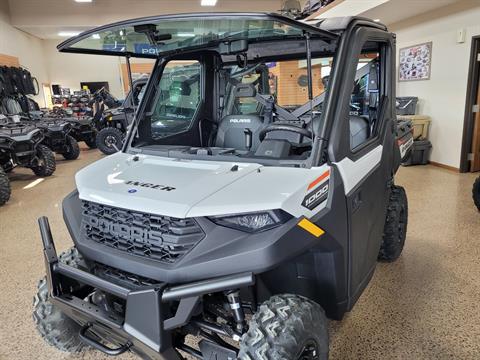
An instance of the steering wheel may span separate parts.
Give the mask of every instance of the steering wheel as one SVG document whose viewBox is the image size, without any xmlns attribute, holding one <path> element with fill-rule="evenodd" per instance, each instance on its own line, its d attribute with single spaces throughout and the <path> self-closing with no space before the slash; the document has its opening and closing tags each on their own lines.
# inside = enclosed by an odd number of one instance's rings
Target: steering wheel
<svg viewBox="0 0 480 360">
<path fill-rule="evenodd" d="M 283 124 L 271 124 L 260 131 L 259 136 L 260 141 L 263 141 L 268 133 L 276 131 L 286 131 L 296 133 L 311 139 L 313 138 L 313 135 L 311 131 L 307 129 L 298 127 L 293 125 Z"/>
</svg>

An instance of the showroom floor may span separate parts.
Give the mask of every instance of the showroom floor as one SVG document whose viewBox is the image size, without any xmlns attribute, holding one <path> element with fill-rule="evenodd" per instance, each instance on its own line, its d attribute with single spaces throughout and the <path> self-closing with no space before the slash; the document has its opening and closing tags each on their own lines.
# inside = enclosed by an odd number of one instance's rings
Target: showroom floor
<svg viewBox="0 0 480 360">
<path fill-rule="evenodd" d="M 401 169 L 398 182 L 407 188 L 410 204 L 410 218 L 406 248 L 401 258 L 395 264 L 380 264 L 370 285 L 353 310 L 343 321 L 331 323 L 331 359 L 478 359 L 480 355 L 480 313 L 478 303 L 480 296 L 480 213 L 475 209 L 471 200 L 471 187 L 475 177 L 471 174 L 462 175 L 430 166 Z M 36 220 L 41 214 L 49 217 L 58 251 L 71 246 L 61 213 L 61 199 L 74 188 L 73 174 L 80 168 L 101 157 L 98 151 L 82 149 L 81 159 L 74 161 L 58 161 L 56 174 L 33 187 L 25 188 L 37 178 L 25 169 L 16 170 L 11 176 L 13 195 L 9 203 L 0 209 L 1 252 L 0 257 L 0 359 L 46 359 L 108 359 L 93 351 L 76 356 L 60 353 L 44 344 L 34 329 L 31 313 L 32 299 L 38 279 L 43 276 L 43 261 Z M 133 356 L 122 356 L 121 359 L 133 359 Z"/>
</svg>

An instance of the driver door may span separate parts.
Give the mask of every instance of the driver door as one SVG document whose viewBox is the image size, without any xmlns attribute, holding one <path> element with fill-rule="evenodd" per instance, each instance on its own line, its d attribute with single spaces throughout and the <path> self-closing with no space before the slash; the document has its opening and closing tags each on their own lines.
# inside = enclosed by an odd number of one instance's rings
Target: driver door
<svg viewBox="0 0 480 360">
<path fill-rule="evenodd" d="M 341 175 L 345 192 L 345 199 L 348 211 L 347 222 L 349 237 L 348 247 L 350 307 L 354 304 L 368 283 L 374 271 L 382 239 L 387 206 L 393 177 L 394 159 L 394 124 L 395 118 L 393 102 L 394 96 L 394 50 L 392 35 L 373 29 L 361 28 L 351 36 L 356 36 L 355 46 L 351 50 L 350 64 L 344 64 L 346 80 L 341 91 L 343 101 L 338 102 L 340 118 L 335 119 L 331 137 L 333 140 L 329 148 L 329 154 Z M 368 65 L 367 77 L 355 80 L 354 71 Z"/>
</svg>

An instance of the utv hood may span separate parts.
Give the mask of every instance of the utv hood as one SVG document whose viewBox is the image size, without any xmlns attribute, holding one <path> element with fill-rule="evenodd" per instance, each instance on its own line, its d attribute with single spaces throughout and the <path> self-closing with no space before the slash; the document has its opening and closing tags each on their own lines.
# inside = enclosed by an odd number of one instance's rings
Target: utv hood
<svg viewBox="0 0 480 360">
<path fill-rule="evenodd" d="M 180 161 L 174 159 L 149 156 L 134 156 L 123 153 L 117 153 L 91 165 L 77 173 L 76 180 L 79 193 L 81 199 L 118 207 L 144 212 L 181 218 L 185 217 L 190 209 L 199 202 L 251 172 L 256 170 L 261 166 L 256 164 L 239 165 L 237 171 L 232 171 L 233 164 L 225 162 L 202 162 Z"/>
<path fill-rule="evenodd" d="M 76 176 L 76 181 L 80 199 L 131 210 L 179 218 L 222 215 L 277 209 L 282 209 L 295 216 L 311 216 L 310 210 L 300 205 L 308 189 L 308 183 L 326 171 L 329 167 L 306 169 L 275 167 L 264 167 L 259 164 L 234 163 L 214 161 L 192 161 L 145 155 L 131 155 L 120 152 L 96 162 L 79 171 Z"/>
</svg>

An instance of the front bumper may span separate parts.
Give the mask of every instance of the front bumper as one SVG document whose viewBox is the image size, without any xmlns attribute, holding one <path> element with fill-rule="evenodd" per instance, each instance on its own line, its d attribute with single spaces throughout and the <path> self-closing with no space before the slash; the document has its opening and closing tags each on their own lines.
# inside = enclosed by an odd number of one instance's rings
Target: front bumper
<svg viewBox="0 0 480 360">
<path fill-rule="evenodd" d="M 83 326 L 79 336 L 85 343 L 109 355 L 118 355 L 128 350 L 135 352 L 146 358 L 162 360 L 177 360 L 181 359 L 174 348 L 172 332 L 188 323 L 198 308 L 201 297 L 206 294 L 253 286 L 255 282 L 252 272 L 205 280 L 171 287 L 164 283 L 139 290 L 133 290 L 122 287 L 81 269 L 59 262 L 47 217 L 41 217 L 39 223 L 45 262 L 50 301 L 69 317 Z M 99 290 L 124 300 L 126 304 L 124 318 L 73 295 L 71 289 L 72 280 Z M 120 345 L 116 348 L 107 347 L 90 335 L 91 331 L 111 343 Z M 170 313 L 170 305 L 178 301 L 178 307 L 172 317 Z"/>
</svg>

